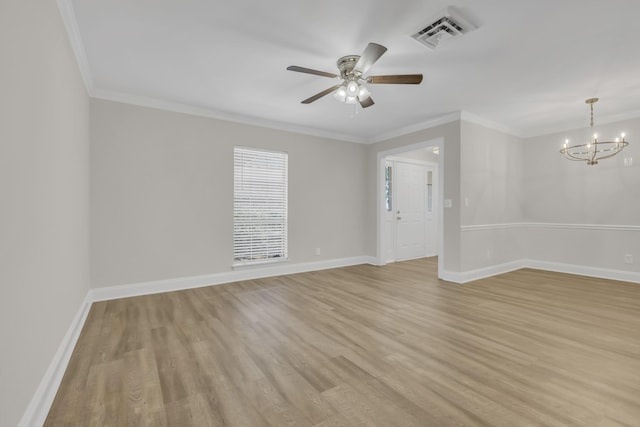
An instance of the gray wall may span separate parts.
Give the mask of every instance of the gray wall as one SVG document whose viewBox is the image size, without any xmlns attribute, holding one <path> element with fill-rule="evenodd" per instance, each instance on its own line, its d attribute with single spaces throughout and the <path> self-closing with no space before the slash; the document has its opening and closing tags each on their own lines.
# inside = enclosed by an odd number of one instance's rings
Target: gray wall
<svg viewBox="0 0 640 427">
<path fill-rule="evenodd" d="M 462 230 L 461 237 L 461 271 L 467 271 L 518 260 L 524 257 L 525 243 L 522 239 L 520 227 L 506 227 L 500 228 L 484 227 L 465 229 L 465 226 L 478 226 L 517 223 L 524 221 L 524 175 L 523 143 L 521 139 L 474 123 L 461 121 L 461 197 L 460 201 Z"/>
<path fill-rule="evenodd" d="M 640 164 L 640 118 L 599 126 L 598 131 L 602 137 L 614 137 L 624 130 L 630 136 L 631 144 L 615 157 L 603 160 L 598 165 L 590 166 L 583 162 L 572 162 L 565 159 L 558 152 L 567 137 L 575 143 L 587 140 L 589 132 L 585 129 L 530 138 L 525 141 L 523 156 L 525 160 L 524 192 L 526 196 L 525 213 L 526 221 L 536 224 L 556 224 L 552 227 L 539 225 L 528 227 L 527 234 L 529 245 L 527 253 L 531 259 L 606 269 L 640 272 Z M 634 264 L 624 264 L 624 254 L 633 254 Z M 632 165 L 627 168 L 624 164 L 624 158 L 633 158 Z M 621 226 L 632 226 L 627 229 Z"/>
<path fill-rule="evenodd" d="M 375 177 L 377 157 L 379 152 L 444 137 L 444 169 L 445 178 L 443 199 L 452 199 L 452 208 L 444 208 L 444 270 L 455 273 L 478 269 L 521 259 L 525 250 L 520 227 L 506 228 L 495 228 L 488 227 L 475 230 L 465 230 L 465 226 L 516 223 L 522 222 L 524 217 L 523 170 L 523 145 L 521 139 L 489 128 L 465 121 L 456 121 L 375 144 L 370 147 L 369 162 L 372 176 L 369 180 L 370 211 L 376 212 L 376 184 Z M 375 238 L 376 226 L 375 216 L 371 216 L 371 234 Z M 375 240 L 368 242 L 370 253 L 376 254 Z"/>
<path fill-rule="evenodd" d="M 590 130 L 582 129 L 524 139 L 461 120 L 460 153 L 460 216 L 461 220 L 460 271 L 471 271 L 525 259 L 544 262 L 548 266 L 556 265 L 561 269 L 576 267 L 575 271 L 596 274 L 598 269 L 622 272 L 640 272 L 640 199 L 637 195 L 640 184 L 640 145 L 632 142 L 622 153 L 595 166 L 588 166 L 583 162 L 570 162 L 558 153 L 566 137 L 575 142 L 587 139 Z M 624 130 L 629 135 L 640 135 L 640 118 L 599 126 L 600 135 L 614 137 Z M 624 264 L 625 254 L 632 254 L 634 264 Z M 625 157 L 633 159 L 630 167 L 624 165 Z"/>
<path fill-rule="evenodd" d="M 10 426 L 18 424 L 64 337 L 88 290 L 89 274 L 89 102 L 66 33 L 55 2 L 41 1 L 3 0 L 0 5 L 0 158 L 0 344 L 0 424 Z"/>
<path fill-rule="evenodd" d="M 289 153 L 289 263 L 299 263 L 360 256 L 366 253 L 367 198 L 363 189 L 367 187 L 366 146 L 304 135 L 94 99 L 91 103 L 91 265 L 92 287 L 100 287 L 231 271 L 233 260 L 233 149 L 235 145 L 285 151 Z M 321 256 L 315 255 L 315 248 L 321 248 Z"/>
<path fill-rule="evenodd" d="M 440 161 L 439 166 L 444 168 L 444 190 L 443 199 L 452 199 L 454 207 L 444 209 L 443 225 L 444 229 L 444 250 L 445 270 L 456 272 L 460 270 L 460 207 L 458 202 L 460 198 L 460 121 L 453 122 L 394 138 L 368 146 L 368 168 L 369 172 L 368 187 L 368 225 L 367 242 L 368 254 L 374 255 L 378 252 L 376 247 L 377 223 L 376 217 L 377 213 L 377 161 L 378 153 L 440 138 L 444 138 L 444 150 L 439 154 L 444 161 Z"/>
<path fill-rule="evenodd" d="M 453 207 L 443 212 L 445 269 L 456 273 L 478 269 L 522 258 L 614 270 L 640 271 L 640 198 L 640 143 L 632 143 L 622 154 L 593 167 L 566 161 L 557 152 L 566 136 L 578 140 L 584 130 L 522 140 L 466 121 L 456 121 L 367 146 L 99 100 L 89 102 L 55 2 L 6 0 L 0 3 L 0 188 L 2 203 L 0 211 L 0 410 L 2 424 L 17 425 L 63 339 L 89 288 L 148 281 L 231 271 L 232 260 L 232 149 L 237 145 L 287 151 L 290 157 L 290 263 L 301 263 L 376 254 L 377 153 L 439 138 L 444 138 L 444 198 L 453 200 Z M 640 135 L 640 119 L 600 127 L 603 135 L 625 130 L 629 135 Z M 634 265 L 622 263 L 626 253 L 634 255 Z M 632 167 L 623 166 L 624 158 L 633 158 Z"/>
</svg>

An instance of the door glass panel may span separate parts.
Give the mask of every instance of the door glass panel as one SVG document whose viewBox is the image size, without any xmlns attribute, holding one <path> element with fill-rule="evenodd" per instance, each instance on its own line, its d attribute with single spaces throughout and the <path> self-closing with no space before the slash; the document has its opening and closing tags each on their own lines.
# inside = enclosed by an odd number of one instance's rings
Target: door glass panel
<svg viewBox="0 0 640 427">
<path fill-rule="evenodd" d="M 385 169 L 385 207 L 387 212 L 392 212 L 392 166 L 386 164 Z"/>
</svg>

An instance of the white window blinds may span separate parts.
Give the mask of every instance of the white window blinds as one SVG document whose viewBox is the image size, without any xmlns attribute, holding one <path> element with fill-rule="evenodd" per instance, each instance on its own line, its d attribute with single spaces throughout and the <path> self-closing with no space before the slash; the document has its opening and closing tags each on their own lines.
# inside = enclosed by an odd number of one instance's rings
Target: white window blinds
<svg viewBox="0 0 640 427">
<path fill-rule="evenodd" d="M 234 258 L 236 264 L 252 263 L 285 260 L 287 256 L 288 157 L 286 153 L 266 151 L 235 147 L 234 152 Z"/>
</svg>

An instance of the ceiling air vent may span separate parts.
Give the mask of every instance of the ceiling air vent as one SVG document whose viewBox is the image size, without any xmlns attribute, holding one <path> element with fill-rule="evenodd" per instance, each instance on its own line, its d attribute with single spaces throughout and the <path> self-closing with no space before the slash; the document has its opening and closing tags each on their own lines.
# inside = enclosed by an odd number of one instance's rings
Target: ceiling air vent
<svg viewBox="0 0 640 427">
<path fill-rule="evenodd" d="M 450 6 L 431 23 L 413 35 L 411 37 L 431 49 L 435 49 L 442 39 L 454 37 L 464 34 L 478 28 L 460 15 L 459 11 Z"/>
</svg>

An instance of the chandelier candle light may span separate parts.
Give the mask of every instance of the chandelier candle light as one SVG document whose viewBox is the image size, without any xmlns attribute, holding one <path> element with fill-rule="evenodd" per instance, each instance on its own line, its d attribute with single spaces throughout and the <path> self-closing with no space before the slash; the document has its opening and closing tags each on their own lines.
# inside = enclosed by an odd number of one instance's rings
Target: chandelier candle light
<svg viewBox="0 0 640 427">
<path fill-rule="evenodd" d="M 590 127 L 592 134 L 592 141 L 584 144 L 569 146 L 569 139 L 565 140 L 564 146 L 560 151 L 567 159 L 575 161 L 586 161 L 588 165 L 594 165 L 598 164 L 598 160 L 605 159 L 614 156 L 630 143 L 625 140 L 625 133 L 621 134 L 620 138 L 617 138 L 613 141 L 599 141 L 597 133 L 594 132 L 594 125 L 593 104 L 597 102 L 599 98 L 590 98 L 585 101 L 590 107 Z"/>
</svg>

